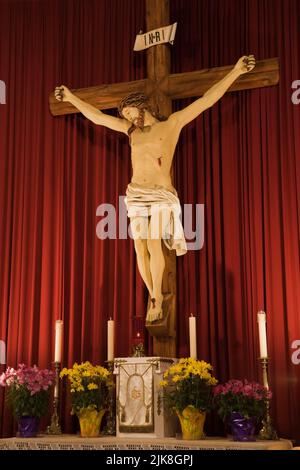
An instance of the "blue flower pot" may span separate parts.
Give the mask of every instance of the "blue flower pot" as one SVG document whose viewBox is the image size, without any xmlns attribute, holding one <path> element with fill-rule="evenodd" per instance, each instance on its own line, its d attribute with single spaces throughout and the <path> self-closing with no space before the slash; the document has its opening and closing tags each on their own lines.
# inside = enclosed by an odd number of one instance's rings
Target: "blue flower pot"
<svg viewBox="0 0 300 470">
<path fill-rule="evenodd" d="M 230 418 L 230 423 L 232 434 L 233 440 L 236 441 L 248 442 L 255 441 L 255 432 L 256 420 L 254 417 L 250 418 L 246 418 L 241 414 L 237 412 L 232 412 Z"/>
<path fill-rule="evenodd" d="M 26 438 L 33 437 L 37 436 L 39 428 L 39 418 L 35 417 L 28 416 L 24 416 L 19 419 L 18 426 L 18 437 L 24 437 Z"/>
</svg>

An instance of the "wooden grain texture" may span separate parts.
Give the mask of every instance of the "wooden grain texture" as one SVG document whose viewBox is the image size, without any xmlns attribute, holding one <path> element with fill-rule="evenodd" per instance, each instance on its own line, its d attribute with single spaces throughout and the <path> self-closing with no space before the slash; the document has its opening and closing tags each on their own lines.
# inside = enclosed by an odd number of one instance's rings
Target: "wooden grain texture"
<svg viewBox="0 0 300 470">
<path fill-rule="evenodd" d="M 232 69 L 233 65 L 178 74 L 174 74 L 163 76 L 155 70 L 155 66 L 149 65 L 151 72 L 149 72 L 151 79 L 146 79 L 129 82 L 123 82 L 119 83 L 72 90 L 78 97 L 102 110 L 116 107 L 121 99 L 130 92 L 139 91 L 146 93 L 150 96 L 158 95 L 157 104 L 162 108 L 164 99 L 163 95 L 171 99 L 176 99 L 202 96 L 210 87 L 221 79 Z M 277 57 L 256 62 L 255 70 L 241 76 L 229 89 L 230 92 L 272 86 L 277 85 L 279 81 L 279 62 Z M 80 112 L 68 102 L 60 102 L 56 100 L 52 92 L 49 98 L 50 111 L 55 116 L 76 113 Z M 156 58 L 162 61 L 162 56 L 167 57 L 165 52 L 155 55 L 150 51 L 160 48 L 167 50 L 168 46 L 163 44 L 159 46 L 151 47 L 148 52 L 152 54 L 151 64 L 154 64 Z"/>
<path fill-rule="evenodd" d="M 169 76 L 168 83 L 163 85 L 167 88 L 165 91 L 171 99 L 194 97 L 202 96 L 208 89 L 224 77 L 233 67 L 233 65 L 221 67 L 179 74 L 173 74 Z M 241 75 L 233 84 L 228 91 L 233 91 L 257 88 L 266 87 L 278 84 L 279 80 L 279 62 L 277 57 L 265 60 L 256 62 L 256 66 L 251 72 Z"/>
<path fill-rule="evenodd" d="M 164 305 L 164 314 L 168 316 L 168 331 L 165 337 L 159 336 L 155 335 L 155 326 L 151 324 L 150 331 L 154 335 L 153 340 L 153 354 L 158 356 L 167 357 L 176 357 L 176 255 L 174 251 L 169 251 L 162 242 L 165 259 L 165 267 L 162 285 L 162 290 L 165 300 Z M 152 84 L 152 89 L 150 93 L 151 104 L 155 107 L 159 109 L 160 113 L 166 116 L 170 115 L 172 111 L 172 102 L 170 98 L 162 89 L 161 85 L 169 74 L 171 65 L 170 58 L 170 50 L 168 44 L 162 44 L 147 49 L 147 75 Z M 146 27 L 147 31 L 164 26 L 169 25 L 169 0 L 146 0 Z"/>
</svg>

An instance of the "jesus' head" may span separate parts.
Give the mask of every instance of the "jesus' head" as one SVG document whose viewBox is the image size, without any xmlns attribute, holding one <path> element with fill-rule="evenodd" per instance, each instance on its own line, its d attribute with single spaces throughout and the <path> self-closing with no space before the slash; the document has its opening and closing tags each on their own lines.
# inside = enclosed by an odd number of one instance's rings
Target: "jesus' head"
<svg viewBox="0 0 300 470">
<path fill-rule="evenodd" d="M 129 128 L 128 133 L 129 135 L 137 128 L 143 129 L 145 124 L 145 112 L 147 112 L 158 121 L 163 121 L 167 119 L 165 117 L 160 115 L 159 112 L 154 110 L 150 104 L 149 96 L 139 92 L 134 92 L 124 97 L 119 104 L 118 109 L 120 116 L 132 122 L 132 126 Z"/>
</svg>

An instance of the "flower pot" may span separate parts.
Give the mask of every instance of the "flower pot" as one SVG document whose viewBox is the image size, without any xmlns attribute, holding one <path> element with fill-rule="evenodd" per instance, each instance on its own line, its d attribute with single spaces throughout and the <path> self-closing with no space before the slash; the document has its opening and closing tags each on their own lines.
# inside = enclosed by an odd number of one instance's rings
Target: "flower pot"
<svg viewBox="0 0 300 470">
<path fill-rule="evenodd" d="M 37 436 L 39 428 L 39 418 L 35 417 L 28 416 L 24 416 L 20 418 L 19 417 L 18 426 L 18 437 L 24 437 L 26 438 L 33 437 Z"/>
<path fill-rule="evenodd" d="M 99 436 L 101 423 L 103 417 L 105 412 L 105 410 L 98 411 L 94 409 L 86 408 L 82 408 L 77 414 L 79 419 L 81 435 L 81 437 L 95 437 Z"/>
<path fill-rule="evenodd" d="M 234 441 L 238 441 L 249 442 L 256 440 L 254 435 L 255 433 L 255 429 L 256 421 L 254 417 L 248 418 L 245 417 L 241 414 L 237 412 L 232 412 L 230 416 L 230 424 L 232 433 L 232 437 Z"/>
<path fill-rule="evenodd" d="M 182 432 L 182 438 L 186 440 L 194 440 L 206 438 L 204 433 L 203 430 L 206 414 L 206 413 L 200 411 L 193 406 L 189 404 L 181 413 L 176 410 L 178 416 L 180 421 Z"/>
</svg>

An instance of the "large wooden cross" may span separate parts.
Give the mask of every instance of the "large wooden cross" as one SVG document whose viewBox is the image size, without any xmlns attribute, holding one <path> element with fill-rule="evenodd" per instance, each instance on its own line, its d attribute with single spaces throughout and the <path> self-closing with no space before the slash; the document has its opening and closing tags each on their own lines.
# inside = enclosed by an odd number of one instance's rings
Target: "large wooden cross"
<svg viewBox="0 0 300 470">
<path fill-rule="evenodd" d="M 100 109 L 110 109 L 116 107 L 122 98 L 132 92 L 140 91 L 150 96 L 152 103 L 158 106 L 160 113 L 168 117 L 172 111 L 172 99 L 202 96 L 212 85 L 220 80 L 232 69 L 233 65 L 179 74 L 170 74 L 170 47 L 167 43 L 147 48 L 147 78 L 142 80 L 112 84 L 72 90 L 78 97 Z M 176 257 L 174 253 L 164 248 L 164 252 L 166 259 L 166 265 L 163 282 L 163 292 L 167 300 L 164 304 L 166 312 L 165 322 L 148 328 L 150 332 L 154 337 L 153 351 L 155 355 L 170 357 L 176 357 Z M 277 84 L 279 80 L 278 58 L 272 58 L 257 62 L 253 71 L 243 75 L 230 87 L 229 91 L 250 89 L 269 86 Z M 169 25 L 169 0 L 146 0 L 146 25 L 147 31 Z M 80 112 L 68 102 L 58 102 L 52 93 L 49 100 L 52 115 L 63 115 Z"/>
</svg>

